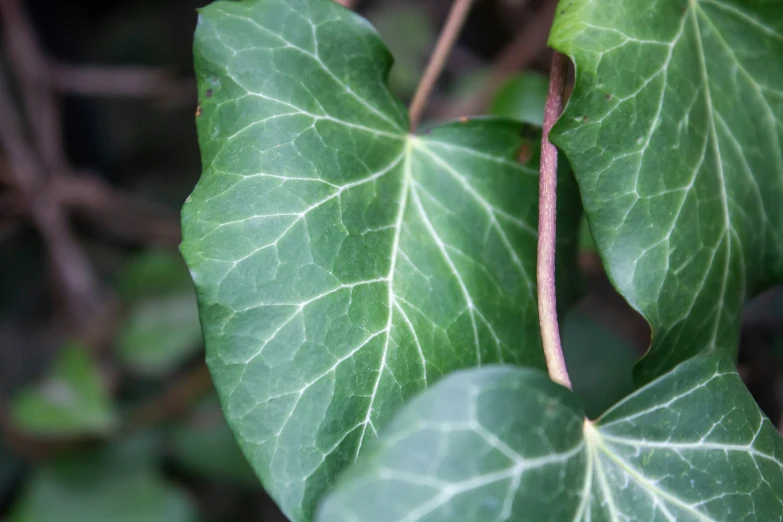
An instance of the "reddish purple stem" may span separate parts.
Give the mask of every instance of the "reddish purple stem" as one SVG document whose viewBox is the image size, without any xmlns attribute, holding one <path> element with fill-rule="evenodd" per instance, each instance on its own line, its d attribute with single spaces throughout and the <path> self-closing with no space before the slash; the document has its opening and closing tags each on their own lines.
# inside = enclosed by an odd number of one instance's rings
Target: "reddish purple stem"
<svg viewBox="0 0 783 522">
<path fill-rule="evenodd" d="M 549 88 L 544 117 L 540 170 L 539 216 L 537 273 L 539 317 L 544 351 L 550 377 L 553 381 L 571 389 L 570 379 L 567 372 L 561 344 L 557 313 L 555 275 L 557 179 L 557 149 L 549 140 L 550 131 L 562 112 L 567 61 L 563 54 L 555 52 L 552 61 Z"/>
</svg>

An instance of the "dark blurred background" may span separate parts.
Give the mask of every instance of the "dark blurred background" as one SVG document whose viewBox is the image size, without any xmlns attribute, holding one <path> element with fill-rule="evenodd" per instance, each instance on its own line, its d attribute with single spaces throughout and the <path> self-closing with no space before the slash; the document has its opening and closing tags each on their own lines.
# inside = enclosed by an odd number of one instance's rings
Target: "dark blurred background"
<svg viewBox="0 0 783 522">
<path fill-rule="evenodd" d="M 205 366 L 194 296 L 188 273 L 179 256 L 179 208 L 199 178 L 200 164 L 195 132 L 196 89 L 192 73 L 191 47 L 197 8 L 206 2 L 193 0 L 126 0 L 122 1 L 0 0 L 0 367 L 0 522 L 230 522 L 283 520 L 244 461 L 226 427 Z M 545 43 L 556 5 L 555 0 L 478 0 L 426 111 L 431 122 L 469 115 L 493 113 L 541 123 L 550 55 Z M 593 417 L 631 389 L 630 368 L 650 341 L 647 326 L 611 288 L 584 228 L 579 262 L 585 275 L 585 297 L 563 323 L 565 349 L 575 386 Z M 374 23 L 398 60 L 390 78 L 391 89 L 406 102 L 410 99 L 450 6 L 450 0 L 365 0 L 347 3 Z M 773 423 L 781 419 L 782 298 L 776 289 L 759 298 L 746 314 L 739 370 Z"/>
</svg>

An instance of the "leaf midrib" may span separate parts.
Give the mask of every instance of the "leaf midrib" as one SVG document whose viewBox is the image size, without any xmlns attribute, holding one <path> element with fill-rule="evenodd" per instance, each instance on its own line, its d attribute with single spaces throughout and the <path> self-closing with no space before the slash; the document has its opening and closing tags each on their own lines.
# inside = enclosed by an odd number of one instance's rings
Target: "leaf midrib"
<svg viewBox="0 0 783 522">
<path fill-rule="evenodd" d="M 476 353 L 476 365 L 481 367 L 482 361 L 476 316 L 482 321 L 492 335 L 498 350 L 499 361 L 503 361 L 500 339 L 491 324 L 476 305 L 467 286 L 449 253 L 447 246 L 439 236 L 426 211 L 417 191 L 418 184 L 412 169 L 413 154 L 417 151 L 422 152 L 446 171 L 484 210 L 525 280 L 530 297 L 534 297 L 533 284 L 522 263 L 497 219 L 495 208 L 485 199 L 446 161 L 427 146 L 428 140 L 412 134 L 407 134 L 405 143 L 398 211 L 394 223 L 395 232 L 391 247 L 389 272 L 385 280 L 388 287 L 387 305 L 389 309 L 385 331 L 386 338 L 378 367 L 378 374 L 373 386 L 354 458 L 358 458 L 367 436 L 367 425 L 377 434 L 371 419 L 380 383 L 384 373 L 392 332 L 395 308 L 399 311 L 400 315 L 414 337 L 421 360 L 423 381 L 427 384 L 427 360 L 420 344 L 415 328 L 400 304 L 394 292 L 394 277 L 400 252 L 400 241 L 403 224 L 410 206 L 409 202 L 413 204 L 420 218 L 458 284 L 465 302 L 466 310 L 470 315 Z M 475 153 L 472 149 L 455 147 L 466 153 Z M 521 220 L 517 220 L 520 227 L 526 225 Z M 515 219 L 508 214 L 508 219 Z"/>
<path fill-rule="evenodd" d="M 367 425 L 371 424 L 371 417 L 375 400 L 385 367 L 389 344 L 391 337 L 391 331 L 395 305 L 394 288 L 394 277 L 399 248 L 401 233 L 409 196 L 411 180 L 411 151 L 413 140 L 408 139 L 405 145 L 403 171 L 400 193 L 400 202 L 394 225 L 395 231 L 391 251 L 390 269 L 387 276 L 388 294 L 388 306 L 389 310 L 386 327 L 386 338 L 383 349 L 377 375 L 370 398 L 362 430 L 354 459 L 358 458 L 366 436 Z M 423 360 L 424 380 L 426 381 L 426 366 Z"/>
</svg>

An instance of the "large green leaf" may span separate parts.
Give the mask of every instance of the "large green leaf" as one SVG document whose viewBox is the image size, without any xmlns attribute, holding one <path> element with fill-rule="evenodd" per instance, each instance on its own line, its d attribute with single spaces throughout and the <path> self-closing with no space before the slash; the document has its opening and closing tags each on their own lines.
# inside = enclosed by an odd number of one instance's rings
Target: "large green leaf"
<svg viewBox="0 0 783 522">
<path fill-rule="evenodd" d="M 196 284 L 209 364 L 228 421 L 247 457 L 283 510 L 294 520 L 309 520 L 314 504 L 340 470 L 351 463 L 403 401 L 452 370 L 496 361 L 543 367 L 535 300 L 535 261 L 537 214 L 537 132 L 521 138 L 521 125 L 499 120 L 462 122 L 444 126 L 424 136 L 408 136 L 407 115 L 385 86 L 391 58 L 370 24 L 329 0 L 257 0 L 242 2 L 218 2 L 201 11 L 194 50 L 201 102 L 197 124 L 205 172 L 183 210 L 183 252 Z M 562 193 L 561 288 L 572 288 L 579 206 L 574 190 Z M 521 147 L 532 160 L 525 166 L 516 159 Z"/>
<path fill-rule="evenodd" d="M 737 348 L 742 302 L 783 275 L 783 75 L 783 4 L 778 0 L 605 0 L 562 0 L 549 43 L 572 58 L 576 66 L 577 81 L 566 110 L 552 134 L 553 142 L 565 151 L 576 173 L 589 222 L 602 258 L 617 289 L 651 322 L 654 343 L 637 371 L 642 382 L 654 378 L 695 353 L 716 349 L 732 355 Z"/>
<path fill-rule="evenodd" d="M 318 522 L 373 522 L 576 521 L 699 521 L 780 520 L 783 515 L 783 441 L 774 426 L 761 414 L 729 360 L 706 355 L 691 359 L 614 406 L 595 425 L 585 421 L 577 397 L 535 370 L 499 367 L 470 370 L 450 376 L 406 405 L 375 445 L 341 480 L 319 510 Z"/>
</svg>

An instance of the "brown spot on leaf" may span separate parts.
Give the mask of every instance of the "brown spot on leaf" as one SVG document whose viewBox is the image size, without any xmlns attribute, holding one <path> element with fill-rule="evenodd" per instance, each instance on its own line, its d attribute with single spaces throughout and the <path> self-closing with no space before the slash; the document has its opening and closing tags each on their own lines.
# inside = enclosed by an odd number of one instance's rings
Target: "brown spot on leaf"
<svg viewBox="0 0 783 522">
<path fill-rule="evenodd" d="M 205 94 L 207 98 L 211 97 L 213 93 L 212 89 L 207 89 L 206 93 Z"/>
<path fill-rule="evenodd" d="M 202 115 L 203 111 L 201 106 L 200 103 L 197 107 L 195 115 L 198 117 Z"/>
</svg>

